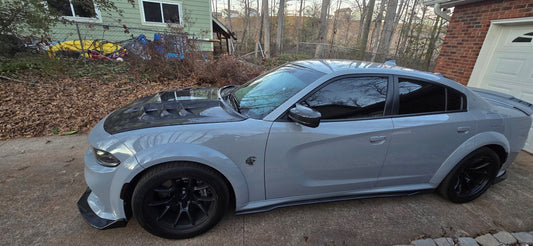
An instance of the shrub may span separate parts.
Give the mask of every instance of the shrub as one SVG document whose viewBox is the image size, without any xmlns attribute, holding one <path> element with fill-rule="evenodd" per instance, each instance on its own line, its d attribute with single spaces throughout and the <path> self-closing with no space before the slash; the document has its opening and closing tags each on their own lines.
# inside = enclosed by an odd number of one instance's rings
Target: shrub
<svg viewBox="0 0 533 246">
<path fill-rule="evenodd" d="M 244 61 L 238 59 L 232 56 L 225 55 L 216 60 L 208 61 L 202 69 L 198 70 L 198 78 L 200 82 L 207 83 L 218 86 L 237 84 L 242 84 L 264 72 L 264 69 L 260 66 Z"/>
</svg>

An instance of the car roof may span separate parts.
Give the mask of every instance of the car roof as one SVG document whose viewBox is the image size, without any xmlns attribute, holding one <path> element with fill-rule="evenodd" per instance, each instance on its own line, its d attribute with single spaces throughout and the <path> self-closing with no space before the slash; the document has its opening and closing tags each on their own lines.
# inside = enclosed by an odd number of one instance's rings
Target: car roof
<svg viewBox="0 0 533 246">
<path fill-rule="evenodd" d="M 366 61 L 350 60 L 322 59 L 316 59 L 314 60 L 304 60 L 292 62 L 291 64 L 308 68 L 322 72 L 326 74 L 345 71 L 355 73 L 364 73 L 366 72 L 391 74 L 408 75 L 437 81 L 443 77 L 436 74 L 425 72 L 403 67 L 381 63 L 370 62 Z"/>
</svg>

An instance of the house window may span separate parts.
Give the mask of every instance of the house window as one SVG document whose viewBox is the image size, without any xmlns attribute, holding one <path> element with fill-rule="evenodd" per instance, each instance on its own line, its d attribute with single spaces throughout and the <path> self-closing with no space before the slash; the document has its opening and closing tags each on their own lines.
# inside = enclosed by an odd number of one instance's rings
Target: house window
<svg viewBox="0 0 533 246">
<path fill-rule="evenodd" d="M 144 21 L 148 23 L 172 23 L 179 24 L 181 23 L 180 18 L 180 11 L 181 5 L 178 3 L 173 3 L 150 1 L 142 1 Z"/>
<path fill-rule="evenodd" d="M 93 18 L 97 18 L 97 12 L 94 3 L 90 0 L 47 0 L 48 6 L 53 9 L 59 12 L 62 16 L 71 17 Z"/>
<path fill-rule="evenodd" d="M 532 41 L 533 37 L 533 32 L 530 32 L 515 38 L 512 42 L 515 43 L 530 43 Z"/>
</svg>

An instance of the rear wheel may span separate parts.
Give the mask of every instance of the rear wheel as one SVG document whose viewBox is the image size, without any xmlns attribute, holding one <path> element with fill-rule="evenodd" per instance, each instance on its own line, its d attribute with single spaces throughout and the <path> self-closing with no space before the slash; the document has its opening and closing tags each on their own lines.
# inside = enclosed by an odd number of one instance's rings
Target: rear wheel
<svg viewBox="0 0 533 246">
<path fill-rule="evenodd" d="M 189 163 L 172 163 L 156 167 L 143 176 L 134 190 L 132 201 L 133 214 L 144 229 L 153 234 L 164 238 L 181 239 L 193 237 L 208 230 L 218 223 L 224 214 L 228 205 L 228 190 L 223 179 L 214 171 L 201 165 Z"/>
<path fill-rule="evenodd" d="M 496 153 L 489 148 L 483 147 L 471 153 L 458 163 L 458 165 L 452 170 L 441 184 L 438 191 L 446 198 L 455 203 L 463 203 L 471 201 L 482 195 L 490 186 L 494 180 L 500 165 L 500 160 Z"/>
</svg>

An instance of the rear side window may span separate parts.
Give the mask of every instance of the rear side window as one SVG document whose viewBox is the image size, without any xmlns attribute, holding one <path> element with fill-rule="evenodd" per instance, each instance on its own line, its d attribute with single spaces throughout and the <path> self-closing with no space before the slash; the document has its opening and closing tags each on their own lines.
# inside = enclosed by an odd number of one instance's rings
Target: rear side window
<svg viewBox="0 0 533 246">
<path fill-rule="evenodd" d="M 430 83 L 411 79 L 399 78 L 399 108 L 398 113 L 401 115 L 435 113 L 446 112 L 461 111 L 465 109 L 465 102 L 464 95 L 450 88 Z"/>
</svg>

